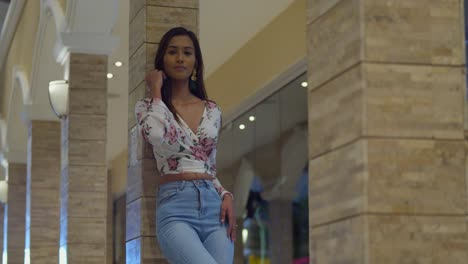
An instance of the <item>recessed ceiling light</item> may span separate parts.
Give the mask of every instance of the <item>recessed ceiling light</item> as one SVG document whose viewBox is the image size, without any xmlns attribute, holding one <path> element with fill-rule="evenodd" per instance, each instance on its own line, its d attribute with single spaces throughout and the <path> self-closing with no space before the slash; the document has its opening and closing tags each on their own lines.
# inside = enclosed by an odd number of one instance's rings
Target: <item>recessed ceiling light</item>
<svg viewBox="0 0 468 264">
<path fill-rule="evenodd" d="M 113 64 L 117 67 L 121 67 L 123 64 L 121 61 L 117 61 Z"/>
<path fill-rule="evenodd" d="M 303 87 L 307 87 L 308 85 L 308 83 L 306 82 L 302 82 L 301 85 Z"/>
<path fill-rule="evenodd" d="M 239 125 L 239 129 L 244 130 L 245 129 L 245 125 L 244 124 L 240 124 L 242 125 Z"/>
<path fill-rule="evenodd" d="M 249 120 L 253 122 L 254 120 L 255 122 L 255 116 L 251 116 L 250 115 Z"/>
<path fill-rule="evenodd" d="M 108 80 L 109 79 L 113 78 L 113 74 L 112 73 L 108 73 L 107 76 Z"/>
</svg>

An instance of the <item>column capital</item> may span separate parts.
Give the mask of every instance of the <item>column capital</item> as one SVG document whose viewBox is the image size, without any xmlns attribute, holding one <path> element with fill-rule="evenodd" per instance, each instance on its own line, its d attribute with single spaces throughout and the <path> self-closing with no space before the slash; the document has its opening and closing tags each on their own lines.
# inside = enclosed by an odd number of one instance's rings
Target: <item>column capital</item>
<svg viewBox="0 0 468 264">
<path fill-rule="evenodd" d="M 79 53 L 101 55 L 110 55 L 118 45 L 120 40 L 118 37 L 107 34 L 91 32 L 62 32 L 60 40 L 56 44 L 54 52 L 58 62 L 62 64 L 66 62 L 68 58 L 70 53 Z"/>
</svg>

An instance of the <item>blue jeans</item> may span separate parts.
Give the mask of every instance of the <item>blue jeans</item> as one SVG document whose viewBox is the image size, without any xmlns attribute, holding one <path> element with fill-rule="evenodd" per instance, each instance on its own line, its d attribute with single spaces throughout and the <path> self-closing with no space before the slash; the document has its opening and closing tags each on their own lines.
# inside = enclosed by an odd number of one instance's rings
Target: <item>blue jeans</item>
<svg viewBox="0 0 468 264">
<path fill-rule="evenodd" d="M 156 213 L 157 238 L 162 252 L 170 263 L 179 264 L 233 264 L 234 245 L 227 234 L 227 223 L 222 224 L 220 220 L 221 200 L 211 181 L 203 180 L 197 180 L 195 181 L 179 181 L 167 183 L 159 187 L 157 198 L 158 207 Z"/>
</svg>

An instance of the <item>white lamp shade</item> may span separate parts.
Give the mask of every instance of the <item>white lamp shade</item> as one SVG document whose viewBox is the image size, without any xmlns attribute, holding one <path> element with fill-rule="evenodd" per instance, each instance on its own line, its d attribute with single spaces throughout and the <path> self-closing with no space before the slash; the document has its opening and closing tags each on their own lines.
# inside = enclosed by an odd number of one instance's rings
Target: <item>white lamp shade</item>
<svg viewBox="0 0 468 264">
<path fill-rule="evenodd" d="M 5 203 L 7 202 L 8 186 L 7 182 L 5 180 L 1 180 L 3 181 L 0 181 L 0 202 Z"/>
<path fill-rule="evenodd" d="M 65 80 L 57 80 L 55 81 L 51 81 L 49 84 L 49 98 L 51 106 L 56 115 L 60 118 L 65 117 L 68 113 L 68 82 Z"/>
</svg>

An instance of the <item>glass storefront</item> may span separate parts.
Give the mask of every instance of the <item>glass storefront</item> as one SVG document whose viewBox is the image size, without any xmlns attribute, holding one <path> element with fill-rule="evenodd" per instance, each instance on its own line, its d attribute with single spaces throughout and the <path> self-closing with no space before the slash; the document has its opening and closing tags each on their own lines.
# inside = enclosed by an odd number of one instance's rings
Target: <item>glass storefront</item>
<svg viewBox="0 0 468 264">
<path fill-rule="evenodd" d="M 307 134 L 307 91 L 306 74 L 303 73 L 289 83 L 250 109 L 241 114 L 222 129 L 218 149 L 218 175 L 228 175 L 233 180 L 232 184 L 236 197 L 236 203 L 237 214 L 243 217 L 243 230 L 242 234 L 244 263 L 275 263 L 275 247 L 291 249 L 284 254 L 289 254 L 295 263 L 309 263 L 308 236 L 308 171 L 307 167 L 308 159 L 307 151 L 308 147 Z M 286 207 L 271 206 L 278 203 L 286 204 Z M 287 246 L 278 244 L 284 241 L 289 241 Z M 288 235 L 291 239 L 277 239 Z M 227 180 L 223 178 L 223 183 Z"/>
</svg>

